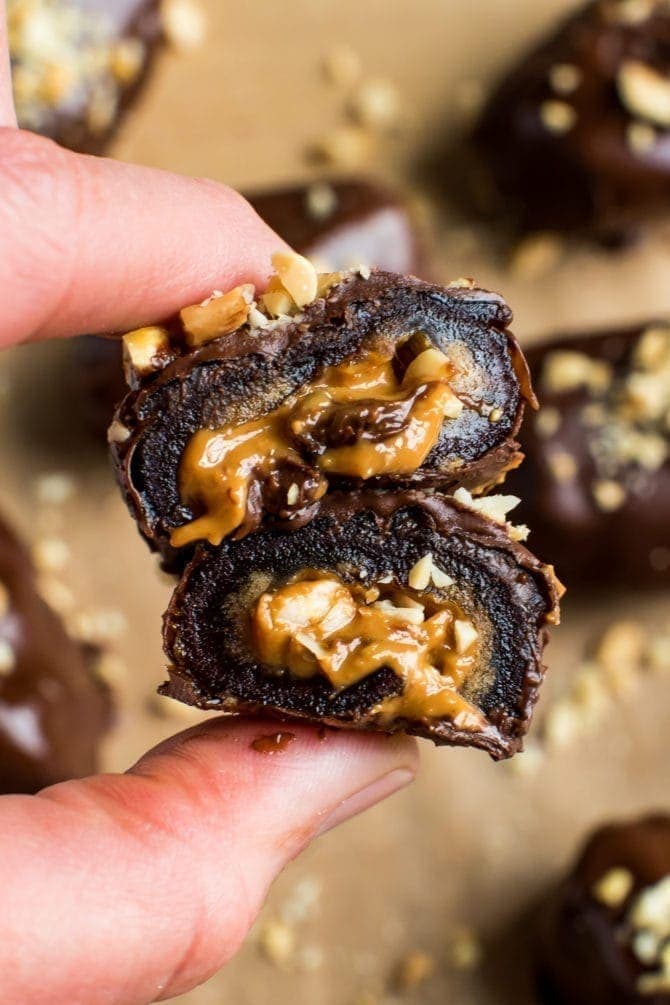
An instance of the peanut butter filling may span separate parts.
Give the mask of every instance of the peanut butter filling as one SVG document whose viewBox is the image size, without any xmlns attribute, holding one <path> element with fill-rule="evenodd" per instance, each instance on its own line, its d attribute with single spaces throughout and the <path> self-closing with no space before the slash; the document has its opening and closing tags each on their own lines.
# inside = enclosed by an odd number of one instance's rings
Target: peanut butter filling
<svg viewBox="0 0 670 1005">
<path fill-rule="evenodd" d="M 480 646 L 478 633 L 456 603 L 436 599 L 429 594 L 382 584 L 372 588 L 346 584 L 333 575 L 307 571 L 259 598 L 250 616 L 251 645 L 259 661 L 271 668 L 286 670 L 301 679 L 323 674 L 337 691 L 355 684 L 381 668 L 390 668 L 403 682 L 402 694 L 385 699 L 369 715 L 384 724 L 400 719 L 449 719 L 458 729 L 481 730 L 486 724 L 482 713 L 459 693 L 477 663 Z"/>
<path fill-rule="evenodd" d="M 455 368 L 438 349 L 423 347 L 400 376 L 395 358 L 376 352 L 325 369 L 320 378 L 304 387 L 274 411 L 250 421 L 213 430 L 203 428 L 192 437 L 184 453 L 180 469 L 180 491 L 183 502 L 203 514 L 171 534 L 171 543 L 178 548 L 203 538 L 216 545 L 243 525 L 250 504 L 260 499 L 265 508 L 286 517 L 321 497 L 327 490 L 327 474 L 367 479 L 381 475 L 409 475 L 421 466 L 439 438 L 444 418 L 456 418 L 464 407 L 449 385 Z"/>
</svg>

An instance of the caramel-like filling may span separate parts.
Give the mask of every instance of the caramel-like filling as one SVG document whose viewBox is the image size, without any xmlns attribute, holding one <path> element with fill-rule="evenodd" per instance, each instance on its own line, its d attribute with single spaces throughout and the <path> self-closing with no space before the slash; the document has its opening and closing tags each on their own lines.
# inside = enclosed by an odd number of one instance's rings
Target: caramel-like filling
<svg viewBox="0 0 670 1005">
<path fill-rule="evenodd" d="M 404 681 L 402 693 L 386 699 L 369 713 L 379 721 L 388 723 L 401 718 L 410 720 L 447 718 L 460 729 L 479 730 L 486 725 L 483 714 L 459 692 L 474 669 L 479 655 L 480 637 L 457 603 L 441 601 L 419 592 L 380 585 L 371 589 L 346 584 L 332 575 L 313 572 L 300 575 L 284 585 L 261 595 L 250 616 L 251 646 L 259 661 L 270 668 L 286 670 L 301 679 L 323 674 L 338 692 L 360 681 L 381 668 L 389 668 Z"/>
<path fill-rule="evenodd" d="M 203 514 L 172 532 L 171 543 L 177 548 L 203 538 L 216 545 L 243 525 L 254 492 L 265 509 L 287 517 L 325 494 L 328 474 L 366 479 L 385 474 L 408 475 L 421 466 L 438 439 L 445 416 L 455 418 L 463 407 L 449 386 L 454 367 L 438 349 L 424 348 L 399 376 L 393 359 L 376 352 L 326 369 L 319 379 L 307 385 L 276 409 L 260 418 L 214 430 L 202 429 L 190 439 L 180 465 L 180 491 L 183 502 Z"/>
</svg>

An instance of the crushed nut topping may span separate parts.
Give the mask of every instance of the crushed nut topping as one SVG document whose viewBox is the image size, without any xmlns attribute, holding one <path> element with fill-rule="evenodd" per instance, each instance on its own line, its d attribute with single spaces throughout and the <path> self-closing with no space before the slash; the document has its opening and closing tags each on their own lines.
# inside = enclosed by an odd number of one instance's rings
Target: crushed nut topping
<svg viewBox="0 0 670 1005">
<path fill-rule="evenodd" d="M 131 434 L 130 429 L 118 420 L 113 420 L 108 429 L 107 438 L 109 444 L 119 444 L 127 441 Z"/>
<path fill-rule="evenodd" d="M 323 220 L 328 218 L 337 209 L 338 201 L 336 190 L 329 183 L 322 182 L 311 184 L 305 195 L 306 208 L 309 216 L 316 220 Z"/>
<path fill-rule="evenodd" d="M 592 491 L 593 497 L 597 506 L 602 512 L 609 513 L 613 512 L 621 508 L 625 502 L 626 498 L 626 492 L 624 487 L 619 482 L 608 479 L 603 479 L 594 482 L 592 485 Z"/>
<path fill-rule="evenodd" d="M 607 361 L 592 358 L 583 353 L 570 350 L 556 350 L 547 357 L 541 379 L 543 388 L 550 393 L 569 393 L 580 390 L 586 390 L 591 398 L 581 409 L 580 417 L 589 452 L 597 473 L 591 488 L 595 505 L 604 512 L 612 512 L 621 507 L 628 496 L 637 492 L 640 472 L 656 472 L 667 462 L 670 452 L 670 327 L 659 325 L 651 327 L 641 335 L 634 347 L 629 364 L 622 373 L 616 373 Z M 549 440 L 559 432 L 551 428 L 554 423 L 550 418 L 547 428 L 540 428 L 541 414 L 535 422 L 538 432 Z"/>
<path fill-rule="evenodd" d="M 629 147 L 636 155 L 644 155 L 654 148 L 657 142 L 658 136 L 654 127 L 645 122 L 634 121 L 627 126 L 626 133 L 626 140 Z"/>
<path fill-rule="evenodd" d="M 37 584 L 39 594 L 52 609 L 62 615 L 66 615 L 72 612 L 75 606 L 76 601 L 73 593 L 66 585 L 57 578 L 52 575 L 46 574 L 41 574 L 38 579 Z"/>
<path fill-rule="evenodd" d="M 468 490 L 462 487 L 454 493 L 453 498 L 462 505 L 481 514 L 497 523 L 506 526 L 511 538 L 518 541 L 524 541 L 529 533 L 528 528 L 522 525 L 516 526 L 507 521 L 507 514 L 522 502 L 517 496 L 493 495 L 474 498 Z"/>
<path fill-rule="evenodd" d="M 59 572 L 63 570 L 70 560 L 70 550 L 66 542 L 57 538 L 43 538 L 33 543 L 32 554 L 35 565 L 38 570 L 44 572 Z"/>
<path fill-rule="evenodd" d="M 461 971 L 472 971 L 480 967 L 484 954 L 482 944 L 478 935 L 472 928 L 462 927 L 455 931 L 449 943 L 448 950 L 448 961 L 454 969 Z"/>
<path fill-rule="evenodd" d="M 161 15 L 163 27 L 168 40 L 177 50 L 191 50 L 199 47 L 205 42 L 207 24 L 204 11 L 200 3 L 195 0 L 162 0 L 161 7 Z"/>
<path fill-rule="evenodd" d="M 649 19 L 655 8 L 659 7 L 659 0 L 601 0 L 601 9 L 606 18 L 613 23 L 632 25 L 640 24 Z"/>
<path fill-rule="evenodd" d="M 593 656 L 582 663 L 564 695 L 555 700 L 549 708 L 543 726 L 543 739 L 550 748 L 568 747 L 575 739 L 591 732 L 601 725 L 612 704 L 612 700 L 629 695 L 634 691 L 644 671 L 663 672 L 670 671 L 670 637 L 665 632 L 653 633 L 639 623 L 624 620 L 613 622 L 603 633 L 593 651 Z"/>
<path fill-rule="evenodd" d="M 636 60 L 627 60 L 622 63 L 617 75 L 617 88 L 621 102 L 632 115 L 662 128 L 670 128 L 670 78 L 647 64 Z"/>
<path fill-rule="evenodd" d="M 317 272 L 312 263 L 306 258 L 294 252 L 276 252 L 272 257 L 272 263 L 282 285 L 297 306 L 301 308 L 312 302 L 316 298 L 318 286 Z"/>
<path fill-rule="evenodd" d="M 622 868 L 612 868 L 595 883 L 592 889 L 593 898 L 609 908 L 617 908 L 623 905 L 634 887 L 634 877 L 628 869 Z"/>
<path fill-rule="evenodd" d="M 665 876 L 655 884 L 644 888 L 636 894 L 621 927 L 622 935 L 641 964 L 650 969 L 640 975 L 637 980 L 638 991 L 643 995 L 661 994 L 670 990 L 670 876 Z"/>
<path fill-rule="evenodd" d="M 578 468 L 575 456 L 564 450 L 555 450 L 547 454 L 547 464 L 556 480 L 563 483 L 574 481 L 578 473 Z"/>
<path fill-rule="evenodd" d="M 272 920 L 265 923 L 260 932 L 258 944 L 263 955 L 274 965 L 283 969 L 289 965 L 296 949 L 296 934 L 294 929 L 284 922 L 277 920 Z"/>
<path fill-rule="evenodd" d="M 564 243 L 558 235 L 547 232 L 539 231 L 524 238 L 516 245 L 509 263 L 510 272 L 515 276 L 528 281 L 542 277 L 548 274 L 559 265 L 564 253 L 565 247 Z"/>
<path fill-rule="evenodd" d="M 543 102 L 540 107 L 540 117 L 543 124 L 548 131 L 558 135 L 568 133 L 574 126 L 577 120 L 577 114 L 574 108 L 566 102 L 558 100 L 554 100 L 550 99 Z"/>
<path fill-rule="evenodd" d="M 431 581 L 438 588 L 445 588 L 453 584 L 454 580 L 447 574 L 436 566 L 431 553 L 428 553 L 415 563 L 410 572 L 408 578 L 408 584 L 412 589 L 419 590 L 425 590 L 429 585 Z"/>
<path fill-rule="evenodd" d="M 378 582 L 375 589 L 346 584 L 331 574 L 308 572 L 262 594 L 250 616 L 250 635 L 255 656 L 267 667 L 287 670 L 301 679 L 323 675 L 336 691 L 352 686 L 384 666 L 394 672 L 404 683 L 400 694 L 384 699 L 369 715 L 382 722 L 400 717 L 449 718 L 463 729 L 481 729 L 482 717 L 478 709 L 462 696 L 459 689 L 473 671 L 477 657 L 479 632 L 455 602 L 420 595 L 421 603 L 404 590 L 390 586 L 383 595 Z"/>
<path fill-rule="evenodd" d="M 544 438 L 551 438 L 559 431 L 561 424 L 561 414 L 559 410 L 553 407 L 546 406 L 541 408 L 535 419 L 535 432 L 540 436 Z"/>
<path fill-rule="evenodd" d="M 348 170 L 354 170 L 362 167 L 369 161 L 372 150 L 372 144 L 370 134 L 360 127 L 353 125 L 344 125 L 333 130 L 316 142 L 313 148 L 313 153 L 317 159 L 335 167 Z"/>
<path fill-rule="evenodd" d="M 104 132 L 113 122 L 124 87 L 132 84 L 142 71 L 146 60 L 146 49 L 140 40 L 130 38 L 118 40 L 112 19 L 101 8 L 46 0 L 9 0 L 7 11 L 9 44 L 11 56 L 14 97 L 19 124 L 39 132 L 46 130 L 60 106 L 84 117 L 94 132 Z"/>
<path fill-rule="evenodd" d="M 159 326 L 148 326 L 129 332 L 123 336 L 123 349 L 124 367 L 128 383 L 132 385 L 136 377 L 143 377 L 155 371 L 162 369 L 172 358 L 172 353 L 169 334 L 167 330 Z"/>
<path fill-rule="evenodd" d="M 549 70 L 549 81 L 552 89 L 555 93 L 565 96 L 574 92 L 580 85 L 582 78 L 582 72 L 579 67 L 569 63 L 557 63 Z"/>
<path fill-rule="evenodd" d="M 547 358 L 544 364 L 542 375 L 542 384 L 550 393 L 566 393 L 585 387 L 595 393 L 603 392 L 610 386 L 613 376 L 612 367 L 605 361 L 592 358 L 584 353 L 571 350 L 555 350 Z"/>
<path fill-rule="evenodd" d="M 435 959 L 424 951 L 416 950 L 407 955 L 401 962 L 399 966 L 396 979 L 398 988 L 403 991 L 410 990 L 425 982 L 433 973 L 435 969 Z"/>
<path fill-rule="evenodd" d="M 76 493 L 77 487 L 73 478 L 65 472 L 50 472 L 39 477 L 36 481 L 35 487 L 38 500 L 40 504 L 52 506 L 60 506 L 71 500 Z"/>
<path fill-rule="evenodd" d="M 454 623 L 454 630 L 456 645 L 456 651 L 460 654 L 466 652 L 471 645 L 478 639 L 478 632 L 471 622 L 457 619 Z"/>
<path fill-rule="evenodd" d="M 387 129 L 395 125 L 399 117 L 400 103 L 398 92 L 394 85 L 389 81 L 380 79 L 365 81 L 351 100 L 349 106 L 350 113 L 356 122 L 366 127 L 383 130 Z"/>
<path fill-rule="evenodd" d="M 199 305 L 189 306 L 179 312 L 187 344 L 194 348 L 234 331 L 247 321 L 251 306 L 254 302 L 255 288 L 252 284 L 243 284 L 224 294 L 217 291 Z"/>
</svg>

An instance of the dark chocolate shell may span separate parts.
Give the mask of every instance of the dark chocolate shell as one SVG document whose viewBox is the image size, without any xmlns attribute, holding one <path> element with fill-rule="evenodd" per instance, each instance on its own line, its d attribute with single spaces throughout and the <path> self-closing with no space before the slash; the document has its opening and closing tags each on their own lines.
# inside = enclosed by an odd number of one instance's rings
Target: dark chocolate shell
<svg viewBox="0 0 670 1005">
<path fill-rule="evenodd" d="M 199 546 L 174 595 L 164 622 L 165 649 L 171 663 L 169 680 L 162 693 L 207 709 L 256 712 L 303 719 L 346 728 L 409 732 L 445 744 L 479 747 L 498 760 L 520 750 L 543 675 L 542 654 L 549 623 L 557 620 L 557 584 L 550 569 L 542 565 L 499 524 L 448 497 L 412 491 L 397 494 L 368 492 L 329 496 L 315 519 L 296 531 L 260 530 L 240 540 L 227 540 L 219 547 Z M 477 663 L 461 694 L 484 714 L 483 726 L 476 730 L 460 728 L 447 719 L 418 718 L 381 722 L 373 710 L 384 700 L 403 691 L 403 681 L 390 669 L 382 668 L 339 692 L 321 675 L 304 679 L 259 665 L 248 640 L 249 610 L 263 591 L 309 568 L 337 574 L 343 582 L 374 584 L 391 576 L 399 584 L 407 583 L 409 570 L 428 552 L 454 583 L 441 594 L 436 588 L 433 595 L 452 598 L 473 622 L 484 641 Z"/>
<path fill-rule="evenodd" d="M 112 444 L 119 479 L 131 510 L 148 542 L 171 560 L 170 533 L 196 517 L 180 496 L 179 466 L 189 439 L 199 430 L 244 422 L 273 410 L 325 369 L 383 345 L 392 349 L 417 330 L 456 364 L 457 373 L 450 385 L 465 405 L 458 418 L 445 420 L 438 441 L 420 467 L 410 475 L 373 479 L 366 484 L 439 488 L 448 491 L 462 485 L 477 493 L 499 482 L 522 459 L 515 440 L 526 401 L 534 401 L 523 356 L 507 327 L 512 316 L 502 297 L 467 285 L 442 288 L 411 278 L 375 271 L 367 278 L 352 273 L 297 317 L 274 323 L 270 328 L 254 329 L 247 325 L 196 350 L 186 351 L 149 378 L 120 404 L 116 419 L 124 433 L 123 441 Z M 261 505 L 247 515 L 244 533 L 255 528 L 266 515 Z M 295 527 L 314 515 L 319 506 L 308 506 L 292 514 Z M 354 482 L 329 477 L 332 489 Z M 494 408 L 497 421 L 489 419 Z"/>
</svg>

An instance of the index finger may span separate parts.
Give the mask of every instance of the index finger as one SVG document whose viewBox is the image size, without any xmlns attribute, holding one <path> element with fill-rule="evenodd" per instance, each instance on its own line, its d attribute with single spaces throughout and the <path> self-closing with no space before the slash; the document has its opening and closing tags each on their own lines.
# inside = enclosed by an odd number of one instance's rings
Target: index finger
<svg viewBox="0 0 670 1005">
<path fill-rule="evenodd" d="M 227 289 L 246 281 L 262 287 L 270 272 L 270 255 L 284 245 L 237 192 L 210 180 L 188 178 L 152 169 L 67 152 L 49 140 L 18 130 L 0 128 L 0 301 L 3 305 L 0 346 L 29 339 L 130 329 L 165 317 L 186 304 L 198 302 L 218 288 Z"/>
</svg>

